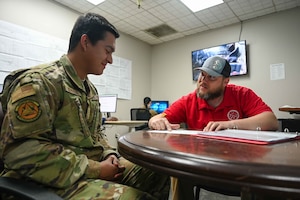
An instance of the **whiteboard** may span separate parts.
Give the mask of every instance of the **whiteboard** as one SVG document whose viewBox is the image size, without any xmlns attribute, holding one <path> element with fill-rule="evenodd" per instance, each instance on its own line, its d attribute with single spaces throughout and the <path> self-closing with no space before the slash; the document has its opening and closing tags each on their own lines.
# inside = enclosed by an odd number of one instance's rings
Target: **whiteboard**
<svg viewBox="0 0 300 200">
<path fill-rule="evenodd" d="M 68 47 L 68 41 L 42 33 L 37 31 L 14 24 L 0 20 L 0 85 L 2 85 L 5 77 L 11 71 L 53 61 L 59 59 L 62 55 L 67 53 Z M 118 98 L 131 99 L 132 90 L 131 89 L 131 73 L 132 61 L 119 57 L 113 55 L 113 63 L 107 66 L 104 72 L 101 76 L 89 75 L 89 78 L 95 85 L 99 94 L 118 94 Z"/>
</svg>

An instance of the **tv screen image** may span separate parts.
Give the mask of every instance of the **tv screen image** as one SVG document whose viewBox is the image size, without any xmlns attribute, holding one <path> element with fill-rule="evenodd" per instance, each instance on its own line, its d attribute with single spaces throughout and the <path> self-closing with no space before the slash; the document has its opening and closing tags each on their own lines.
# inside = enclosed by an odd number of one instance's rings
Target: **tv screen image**
<svg viewBox="0 0 300 200">
<path fill-rule="evenodd" d="M 159 114 L 163 112 L 163 111 L 169 107 L 169 102 L 165 100 L 152 100 L 151 102 L 150 109 L 154 110 Z"/>
<path fill-rule="evenodd" d="M 245 75 L 248 73 L 247 60 L 246 40 L 240 40 L 242 41 L 233 42 L 220 45 L 212 47 L 192 51 L 192 65 L 193 81 L 197 81 L 200 72 L 199 68 L 201 68 L 203 64 L 206 59 L 212 56 L 219 56 L 224 58 L 227 59 L 231 66 L 231 72 L 230 76 L 234 76 Z"/>
</svg>

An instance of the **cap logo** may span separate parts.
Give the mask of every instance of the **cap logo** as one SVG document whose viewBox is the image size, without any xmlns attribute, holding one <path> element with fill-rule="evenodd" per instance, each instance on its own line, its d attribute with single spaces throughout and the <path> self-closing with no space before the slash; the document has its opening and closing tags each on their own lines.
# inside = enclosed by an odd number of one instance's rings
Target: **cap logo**
<svg viewBox="0 0 300 200">
<path fill-rule="evenodd" d="M 214 70 L 216 71 L 220 71 L 222 69 L 222 65 L 220 61 L 219 60 L 215 60 L 213 67 Z"/>
</svg>

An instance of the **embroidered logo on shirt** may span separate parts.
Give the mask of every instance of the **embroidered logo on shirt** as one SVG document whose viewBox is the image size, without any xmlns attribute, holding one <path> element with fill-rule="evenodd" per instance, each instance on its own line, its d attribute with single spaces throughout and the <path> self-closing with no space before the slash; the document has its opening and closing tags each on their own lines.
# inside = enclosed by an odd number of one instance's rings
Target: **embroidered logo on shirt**
<svg viewBox="0 0 300 200">
<path fill-rule="evenodd" d="M 234 120 L 239 119 L 239 112 L 236 110 L 230 110 L 227 114 L 228 119 L 230 120 Z"/>
<path fill-rule="evenodd" d="M 36 101 L 29 100 L 21 102 L 19 105 L 16 106 L 15 111 L 17 114 L 17 118 L 22 121 L 25 122 L 31 122 L 36 120 L 40 117 L 41 113 L 40 106 Z"/>
</svg>

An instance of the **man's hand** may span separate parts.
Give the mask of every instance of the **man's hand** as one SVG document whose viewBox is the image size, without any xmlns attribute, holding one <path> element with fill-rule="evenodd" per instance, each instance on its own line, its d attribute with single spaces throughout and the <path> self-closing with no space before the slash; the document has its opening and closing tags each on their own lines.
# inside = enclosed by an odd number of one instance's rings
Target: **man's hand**
<svg viewBox="0 0 300 200">
<path fill-rule="evenodd" d="M 121 165 L 118 159 L 115 155 L 109 155 L 104 161 L 100 162 L 100 167 L 101 165 L 100 172 L 100 179 L 112 181 L 117 181 L 121 179 L 123 175 L 124 169 L 125 171 L 125 166 Z"/>
<path fill-rule="evenodd" d="M 225 129 L 230 129 L 251 130 L 271 130 L 275 131 L 278 130 L 278 121 L 276 117 L 273 112 L 269 111 L 268 111 L 261 113 L 254 116 L 241 119 L 232 120 L 228 121 L 217 121 L 213 122 L 213 121 L 209 122 L 205 128 L 204 127 L 203 131 L 217 131 Z"/>
<path fill-rule="evenodd" d="M 170 130 L 178 129 L 180 128 L 180 124 L 170 124 L 168 120 L 164 117 L 161 115 L 157 115 L 151 118 L 150 119 L 148 124 L 150 129 L 161 130 L 167 130 L 165 129 Z"/>
<path fill-rule="evenodd" d="M 207 124 L 207 126 L 202 130 L 205 131 L 217 131 L 235 127 L 234 123 L 231 121 L 215 121 L 217 122 L 212 121 Z"/>
<path fill-rule="evenodd" d="M 109 117 L 105 120 L 108 121 L 118 121 L 118 118 L 113 116 L 111 117 Z"/>
</svg>

